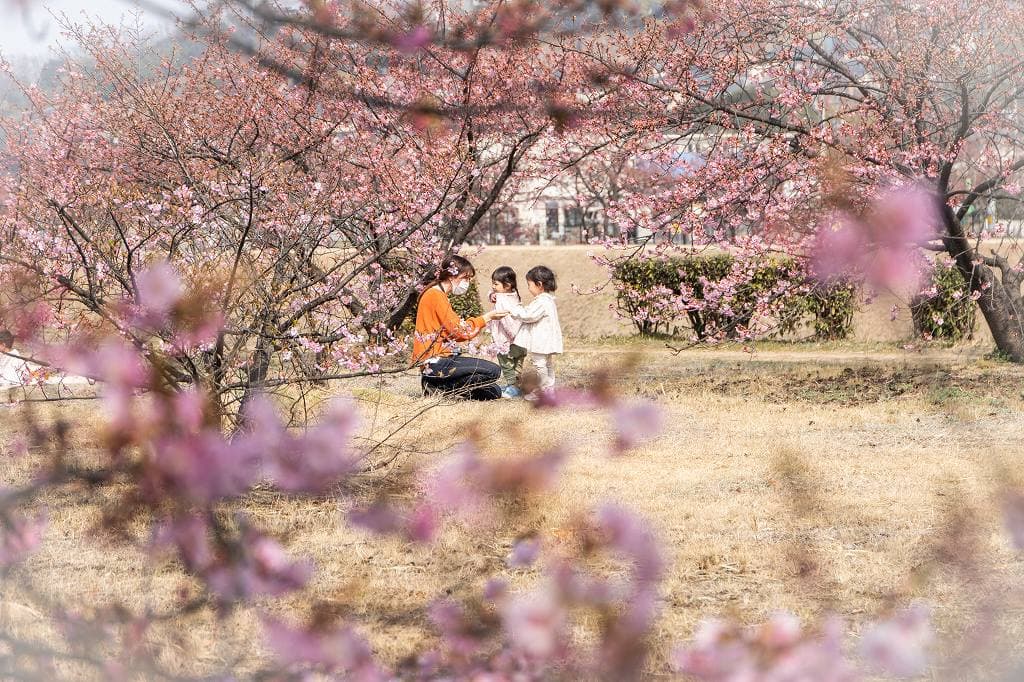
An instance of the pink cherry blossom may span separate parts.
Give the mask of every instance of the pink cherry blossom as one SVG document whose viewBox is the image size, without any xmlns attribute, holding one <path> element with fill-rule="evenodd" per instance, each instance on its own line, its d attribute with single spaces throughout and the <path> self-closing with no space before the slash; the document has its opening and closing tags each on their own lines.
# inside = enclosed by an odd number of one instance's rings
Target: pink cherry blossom
<svg viewBox="0 0 1024 682">
<path fill-rule="evenodd" d="M 172 309 L 182 298 L 184 294 L 184 287 L 176 269 L 164 260 L 151 265 L 136 275 L 137 302 L 142 312 L 140 317 L 148 322 L 157 324 L 166 321 Z"/>
<path fill-rule="evenodd" d="M 209 536 L 209 529 L 204 518 L 194 514 L 184 516 L 166 521 L 155 529 L 152 542 L 152 549 L 159 552 L 171 548 L 176 548 L 186 568 L 195 573 L 202 573 L 214 563 L 215 557 Z"/>
<path fill-rule="evenodd" d="M 938 212 L 938 202 L 933 193 L 926 190 L 919 185 L 906 185 L 885 189 L 873 203 L 867 220 L 873 243 L 898 248 L 931 240 L 937 236 L 940 219 Z"/>
<path fill-rule="evenodd" d="M 49 352 L 54 364 L 64 370 L 98 380 L 111 390 L 129 392 L 148 387 L 150 382 L 150 373 L 139 351 L 123 341 L 113 338 L 103 340 L 96 348 L 80 345 L 55 348 Z"/>
<path fill-rule="evenodd" d="M 851 682 L 860 678 L 855 669 L 842 653 L 842 626 L 837 621 L 827 621 L 819 632 L 803 632 L 791 615 L 777 613 L 764 625 L 754 628 L 744 628 L 719 620 L 704 620 L 698 628 L 691 645 L 677 650 L 673 660 L 676 670 L 695 679 L 711 682 L 774 682 L 780 680 L 819 680 L 823 682 Z"/>
<path fill-rule="evenodd" d="M 919 604 L 893 615 L 890 619 L 876 623 L 868 628 L 862 637 L 860 649 L 862 656 L 873 669 L 899 677 L 913 677 L 923 674 L 927 668 L 928 660 L 928 649 L 933 641 L 929 610 Z"/>
<path fill-rule="evenodd" d="M 465 520 L 480 520 L 487 517 L 491 510 L 489 502 L 494 498 L 505 495 L 524 495 L 547 489 L 551 486 L 559 474 L 565 459 L 565 452 L 557 449 L 546 452 L 540 455 L 498 460 L 481 457 L 472 445 L 467 443 L 459 447 L 438 469 L 427 476 L 424 482 L 424 494 L 437 512 L 455 514 Z"/>
<path fill-rule="evenodd" d="M 22 561 L 37 550 L 41 543 L 47 520 L 45 514 L 40 514 L 34 517 L 29 517 L 15 513 L 7 513 L 0 522 L 0 568 L 5 568 Z"/>
<path fill-rule="evenodd" d="M 917 245 L 934 238 L 938 234 L 939 218 L 936 200 L 932 194 L 915 185 L 885 189 L 873 202 L 864 218 L 855 218 L 840 212 L 820 225 L 813 251 L 815 271 L 819 278 L 826 280 L 841 276 L 862 276 L 872 285 L 901 289 L 914 286 L 917 282 L 921 271 L 921 261 L 917 255 Z"/>
<path fill-rule="evenodd" d="M 406 54 L 414 54 L 430 44 L 432 37 L 432 32 L 427 26 L 419 25 L 406 32 L 395 35 L 391 41 L 392 45 L 400 52 Z"/>
<path fill-rule="evenodd" d="M 241 439 L 250 449 L 263 449 L 263 473 L 283 491 L 319 493 L 335 485 L 354 469 L 355 463 L 351 448 L 351 440 L 358 423 L 355 407 L 345 400 L 334 400 L 320 421 L 301 435 L 292 435 L 280 426 L 272 406 L 265 400 L 260 399 L 250 404 L 247 409 L 252 421 L 252 431 Z"/>
<path fill-rule="evenodd" d="M 546 659 L 553 657 L 560 649 L 565 632 L 567 614 L 554 593 L 544 591 L 537 591 L 511 598 L 501 609 L 503 625 L 512 645 L 537 658 Z"/>
<path fill-rule="evenodd" d="M 235 497 L 246 491 L 257 478 L 259 471 L 259 452 L 248 442 L 228 442 L 219 431 L 207 428 L 191 434 L 159 436 L 152 445 L 152 456 L 147 460 L 142 479 L 142 489 L 149 499 L 156 500 L 169 496 L 206 504 L 225 498 Z"/>
<path fill-rule="evenodd" d="M 431 504 L 423 503 L 414 508 L 407 521 L 406 530 L 407 537 L 414 542 L 428 543 L 434 540 L 437 535 L 439 522 L 438 515 L 435 509 Z"/>
<path fill-rule="evenodd" d="M 1008 532 L 1014 548 L 1019 550 L 1024 549 L 1024 494 L 1018 491 L 1011 491 L 1004 494 L 1003 500 L 1004 522 L 1006 528 Z"/>
<path fill-rule="evenodd" d="M 277 542 L 246 526 L 243 530 L 236 555 L 215 564 L 200 574 L 216 598 L 228 602 L 247 600 L 261 596 L 277 596 L 300 589 L 305 586 L 312 573 L 312 565 L 306 561 L 292 561 Z"/>
<path fill-rule="evenodd" d="M 612 420 L 615 432 L 614 452 L 620 454 L 640 444 L 646 440 L 658 434 L 662 430 L 664 418 L 662 410 L 654 404 L 649 402 L 639 402 L 631 404 L 620 404 L 615 406 L 612 411 Z"/>
<path fill-rule="evenodd" d="M 536 539 L 530 538 L 526 538 L 515 543 L 507 562 L 510 567 L 518 568 L 530 566 L 535 562 L 540 552 L 540 544 Z"/>
<path fill-rule="evenodd" d="M 416 506 L 409 512 L 404 512 L 392 504 L 379 501 L 367 506 L 354 508 L 347 515 L 347 520 L 355 526 L 379 535 L 395 535 L 414 542 L 429 543 L 434 539 L 438 531 L 438 510 L 429 502 L 424 502 Z"/>
<path fill-rule="evenodd" d="M 653 584 L 661 579 L 664 569 L 664 562 L 655 537 L 646 523 L 633 513 L 615 505 L 605 504 L 598 509 L 596 515 L 597 528 L 604 538 L 609 548 L 622 554 L 633 563 L 633 579 L 639 585 Z"/>
<path fill-rule="evenodd" d="M 483 598 L 488 601 L 496 602 L 502 599 L 508 594 L 509 586 L 506 580 L 498 578 L 491 578 L 485 585 L 483 591 Z"/>
<path fill-rule="evenodd" d="M 431 603 L 428 612 L 428 616 L 433 626 L 438 630 L 447 649 L 458 656 L 471 656 L 478 651 L 482 643 L 464 608 L 453 600 L 441 598 Z"/>
<path fill-rule="evenodd" d="M 196 320 L 192 320 L 193 324 L 187 327 L 179 327 L 174 330 L 171 340 L 172 345 L 178 352 L 191 352 L 209 345 L 215 341 L 224 324 L 224 318 L 221 312 L 216 310 L 207 310 Z"/>
<path fill-rule="evenodd" d="M 405 520 L 400 512 L 395 506 L 382 502 L 377 502 L 368 506 L 354 509 L 347 514 L 347 519 L 352 525 L 380 535 L 401 533 L 405 529 Z"/>
<path fill-rule="evenodd" d="M 383 670 L 379 668 L 366 641 L 348 627 L 330 628 L 297 628 L 271 616 L 263 616 L 262 624 L 267 642 L 279 662 L 285 665 L 311 664 L 327 672 L 347 673 L 349 679 L 365 682 L 388 679 Z"/>
</svg>

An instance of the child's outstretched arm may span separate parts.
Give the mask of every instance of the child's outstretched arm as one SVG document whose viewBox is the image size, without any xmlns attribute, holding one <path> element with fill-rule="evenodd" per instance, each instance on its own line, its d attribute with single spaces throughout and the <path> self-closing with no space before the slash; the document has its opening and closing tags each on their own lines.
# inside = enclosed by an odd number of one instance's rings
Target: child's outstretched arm
<svg viewBox="0 0 1024 682">
<path fill-rule="evenodd" d="M 509 316 L 521 322 L 528 323 L 534 323 L 546 316 L 547 312 L 543 305 L 539 300 L 535 299 L 527 306 L 519 305 L 510 309 Z"/>
</svg>

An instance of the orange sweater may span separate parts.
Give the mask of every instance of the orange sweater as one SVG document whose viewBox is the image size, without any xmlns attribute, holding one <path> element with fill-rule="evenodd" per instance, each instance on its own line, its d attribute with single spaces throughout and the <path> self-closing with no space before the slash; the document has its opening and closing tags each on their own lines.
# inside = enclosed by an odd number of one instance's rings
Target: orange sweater
<svg viewBox="0 0 1024 682">
<path fill-rule="evenodd" d="M 462 320 L 453 309 L 447 295 L 438 286 L 433 286 L 424 293 L 420 299 L 417 310 L 412 360 L 413 364 L 421 364 L 432 357 L 452 355 L 448 344 L 453 341 L 467 341 L 477 336 L 485 325 L 483 317 L 476 317 Z"/>
</svg>

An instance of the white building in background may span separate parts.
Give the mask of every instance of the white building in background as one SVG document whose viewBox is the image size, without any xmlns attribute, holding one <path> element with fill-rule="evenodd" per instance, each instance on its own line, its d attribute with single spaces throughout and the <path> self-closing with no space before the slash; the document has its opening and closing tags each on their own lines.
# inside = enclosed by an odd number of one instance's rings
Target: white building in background
<svg viewBox="0 0 1024 682">
<path fill-rule="evenodd" d="M 604 225 L 604 210 L 598 206 L 584 206 L 578 201 L 573 185 L 565 181 L 557 183 L 550 183 L 518 197 L 513 204 L 526 232 L 536 235 L 536 242 L 543 245 L 573 243 L 585 243 L 599 232 Z M 617 227 L 613 233 L 617 234 Z"/>
<path fill-rule="evenodd" d="M 552 179 L 540 179 L 525 183 L 514 196 L 488 215 L 473 237 L 473 241 L 492 244 L 526 243 L 544 245 L 585 244 L 594 239 L 624 237 L 631 242 L 650 237 L 651 231 L 641 227 L 626 226 L 626 234 L 606 213 L 605 207 L 614 194 L 623 190 L 613 184 L 638 181 L 636 173 L 653 162 L 637 157 L 611 172 L 602 184 L 593 177 L 584 182 L 570 170 Z M 657 175 L 679 176 L 691 172 L 704 161 L 694 150 L 694 140 L 686 145 L 680 145 L 673 154 L 674 159 L 667 168 L 658 160 Z"/>
<path fill-rule="evenodd" d="M 578 200 L 571 183 L 557 182 L 523 190 L 488 215 L 475 236 L 474 240 L 494 244 L 516 243 L 550 245 L 565 244 L 583 244 L 596 237 L 609 236 L 618 236 L 618 227 L 606 220 L 604 208 L 598 205 L 584 205 Z"/>
</svg>

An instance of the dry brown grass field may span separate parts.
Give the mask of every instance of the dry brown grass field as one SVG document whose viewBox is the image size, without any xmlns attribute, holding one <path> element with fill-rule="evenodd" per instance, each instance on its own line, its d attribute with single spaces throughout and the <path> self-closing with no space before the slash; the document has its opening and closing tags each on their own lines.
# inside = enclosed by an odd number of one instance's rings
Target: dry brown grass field
<svg viewBox="0 0 1024 682">
<path fill-rule="evenodd" d="M 930 349 L 917 353 L 859 346 L 832 348 L 769 347 L 753 355 L 729 349 L 674 354 L 657 342 L 574 342 L 559 369 L 563 382 L 581 384 L 592 370 L 619 365 L 627 354 L 639 353 L 638 362 L 621 383 L 623 393 L 657 399 L 668 413 L 663 434 L 622 457 L 610 458 L 608 420 L 600 412 L 536 413 L 524 402 L 483 405 L 433 403 L 417 396 L 412 375 L 336 388 L 358 398 L 366 442 L 388 441 L 380 452 L 400 454 L 390 467 L 365 476 L 361 490 L 387 486 L 411 496 L 401 483 L 410 470 L 434 467 L 447 450 L 474 428 L 489 456 L 506 457 L 566 443 L 574 453 L 557 486 L 532 508 L 516 508 L 484 529 L 454 525 L 430 548 L 377 540 L 348 528 L 341 519 L 347 505 L 335 499 L 293 500 L 265 490 L 238 505 L 284 541 L 292 554 L 313 557 L 318 570 L 310 593 L 270 608 L 306 616 L 314 598 L 367 634 L 380 657 L 394 663 L 432 637 L 423 609 L 437 595 L 472 598 L 490 576 L 503 575 L 524 587 L 539 577 L 536 569 L 506 569 L 504 561 L 516 536 L 530 530 L 544 531 L 556 551 L 573 516 L 611 499 L 648 517 L 662 540 L 670 566 L 656 635 L 660 645 L 688 639 L 702 617 L 727 615 L 757 622 L 774 609 L 791 609 L 808 620 L 835 611 L 857 628 L 870 617 L 917 598 L 931 605 L 944 643 L 937 648 L 939 664 L 960 645 L 977 608 L 995 600 L 1003 642 L 1017 642 L 1024 633 L 1024 566 L 1002 533 L 997 498 L 1000 488 L 1020 472 L 1024 453 L 1024 369 L 979 358 L 980 351 Z M 85 611 L 118 602 L 137 608 L 163 609 L 192 585 L 172 560 L 151 561 L 143 549 L 147 536 L 140 525 L 132 543 L 100 531 L 102 509 L 116 500 L 117 490 L 78 490 L 48 499 L 50 526 L 43 549 L 19 570 L 49 599 L 81 605 Z M 231 664 L 244 675 L 265 656 L 255 615 L 249 611 L 222 619 L 198 613 L 184 630 L 152 629 L 164 659 L 184 672 L 211 672 Z M 0 616 L 12 630 L 48 636 L 38 608 L 19 590 L 5 584 Z M 37 464 L 31 455 L 14 458 L 10 442 L 26 406 L 3 409 L 3 484 L 25 479 Z M 36 408 L 40 418 L 64 417 L 80 424 L 73 434 L 74 450 L 87 459 L 93 445 L 86 425 L 97 422 L 92 403 Z M 978 651 L 980 662 L 971 670 L 944 670 L 955 679 L 988 677 L 1000 656 Z M 662 676 L 668 663 L 661 655 L 651 661 L 651 677 Z M 400 428 L 411 413 L 424 414 L 409 427 Z"/>
</svg>

